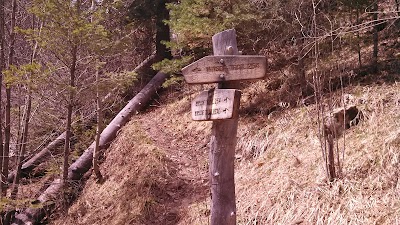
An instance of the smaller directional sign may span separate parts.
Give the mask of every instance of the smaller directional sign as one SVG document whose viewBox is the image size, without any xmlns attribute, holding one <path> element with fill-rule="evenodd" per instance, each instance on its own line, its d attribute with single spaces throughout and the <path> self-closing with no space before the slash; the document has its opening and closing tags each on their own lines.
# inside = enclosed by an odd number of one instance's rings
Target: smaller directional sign
<svg viewBox="0 0 400 225">
<path fill-rule="evenodd" d="M 265 56 L 241 55 L 224 55 L 222 56 L 207 56 L 183 68 L 182 72 L 187 83 L 191 84 L 214 83 L 222 82 L 226 81 L 258 79 L 262 78 L 266 75 L 267 61 Z"/>
<path fill-rule="evenodd" d="M 201 92 L 198 96 L 197 95 L 191 104 L 192 115 L 192 119 L 196 121 L 204 121 L 211 120 L 228 119 L 233 118 L 236 114 L 239 107 L 240 97 L 240 91 L 233 89 L 212 89 L 210 90 Z"/>
</svg>

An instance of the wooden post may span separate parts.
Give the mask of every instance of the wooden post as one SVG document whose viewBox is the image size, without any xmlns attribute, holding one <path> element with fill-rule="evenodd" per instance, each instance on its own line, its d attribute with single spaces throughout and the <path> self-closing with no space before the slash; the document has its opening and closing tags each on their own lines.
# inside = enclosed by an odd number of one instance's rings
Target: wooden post
<svg viewBox="0 0 400 225">
<path fill-rule="evenodd" d="M 250 80 L 263 78 L 266 74 L 267 64 L 266 57 L 257 55 L 247 56 L 240 56 L 237 48 L 236 35 L 235 30 L 231 29 L 214 35 L 212 39 L 213 45 L 214 56 L 207 56 L 192 63 L 181 70 L 188 84 L 218 83 L 218 89 L 214 90 L 204 91 L 193 100 L 191 105 L 192 113 L 192 119 L 198 121 L 213 121 L 211 137 L 209 158 L 210 162 L 210 178 L 212 199 L 211 208 L 211 225 L 232 225 L 236 224 L 235 186 L 234 179 L 234 158 L 237 139 L 238 117 L 238 111 L 240 104 L 240 91 L 236 90 L 240 87 L 238 81 L 243 80 Z"/>
<path fill-rule="evenodd" d="M 237 139 L 238 115 L 236 114 L 230 119 L 214 121 L 212 126 L 211 143 L 209 156 L 210 164 L 210 176 L 212 200 L 211 209 L 211 225 L 232 225 L 236 224 L 235 184 L 234 181 L 234 158 Z M 212 36 L 214 55 L 238 55 L 238 53 L 235 30 L 227 30 Z M 233 81 L 229 82 L 219 82 L 219 88 L 228 89 L 238 89 L 238 82 Z M 239 104 L 239 99 L 238 97 L 237 104 Z"/>
</svg>

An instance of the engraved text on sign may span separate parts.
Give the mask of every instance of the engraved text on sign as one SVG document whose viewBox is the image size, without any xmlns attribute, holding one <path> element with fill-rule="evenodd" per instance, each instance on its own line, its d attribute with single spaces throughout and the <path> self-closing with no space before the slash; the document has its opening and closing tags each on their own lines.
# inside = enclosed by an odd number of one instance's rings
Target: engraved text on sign
<svg viewBox="0 0 400 225">
<path fill-rule="evenodd" d="M 223 119 L 229 119 L 233 117 L 237 111 L 238 106 L 238 102 L 240 98 L 240 91 L 233 89 L 214 89 L 202 92 L 193 100 L 191 105 L 192 117 L 193 120 L 201 121 Z"/>
<path fill-rule="evenodd" d="M 264 77 L 266 73 L 267 62 L 265 56 L 239 55 L 226 55 L 222 56 L 207 56 L 189 65 L 182 69 L 183 74 L 187 83 L 191 84 L 210 83 L 215 83 L 227 81 L 259 79 Z"/>
</svg>

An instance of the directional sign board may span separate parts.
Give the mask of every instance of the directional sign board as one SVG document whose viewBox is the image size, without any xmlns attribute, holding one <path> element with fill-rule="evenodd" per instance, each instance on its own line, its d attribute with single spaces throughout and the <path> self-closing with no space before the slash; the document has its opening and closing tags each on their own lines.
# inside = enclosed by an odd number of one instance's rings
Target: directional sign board
<svg viewBox="0 0 400 225">
<path fill-rule="evenodd" d="M 266 73 L 267 65 L 265 56 L 239 55 L 225 55 L 223 56 L 207 56 L 183 68 L 182 71 L 183 74 L 187 83 L 192 84 L 212 83 L 216 83 L 226 81 L 242 80 L 259 79 L 264 77 Z"/>
<path fill-rule="evenodd" d="M 191 105 L 192 115 L 192 119 L 196 121 L 218 120 L 221 119 L 230 119 L 236 115 L 239 107 L 240 95 L 240 91 L 233 89 L 210 89 L 212 90 L 202 92 L 192 101 Z"/>
</svg>

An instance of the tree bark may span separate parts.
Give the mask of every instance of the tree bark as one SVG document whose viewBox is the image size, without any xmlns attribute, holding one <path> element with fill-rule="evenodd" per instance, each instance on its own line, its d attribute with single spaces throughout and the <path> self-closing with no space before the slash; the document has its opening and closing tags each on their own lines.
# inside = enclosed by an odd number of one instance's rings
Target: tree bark
<svg viewBox="0 0 400 225">
<path fill-rule="evenodd" d="M 11 199 L 16 199 L 16 198 L 18 191 L 19 182 L 21 171 L 21 169 L 26 151 L 26 147 L 28 138 L 29 120 L 31 112 L 32 99 L 31 94 L 29 89 L 28 93 L 29 92 L 27 97 L 26 108 L 23 117 L 23 128 L 21 136 L 20 147 L 18 159 L 17 167 L 13 182 L 13 188 L 11 194 Z"/>
<path fill-rule="evenodd" d="M 5 68 L 5 51 L 4 46 L 5 38 L 4 25 L 5 27 L 4 8 L 4 0 L 1 0 L 0 3 L 0 174 L 0 180 L 1 184 L 6 182 L 6 177 L 4 177 L 1 168 L 3 164 L 3 135 L 2 131 L 3 121 L 1 115 L 3 115 L 2 112 L 2 92 L 3 74 L 2 72 Z M 0 184 L 0 197 L 4 196 L 3 195 L 2 188 Z"/>
<path fill-rule="evenodd" d="M 395 24 L 399 30 L 400 27 L 400 8 L 399 10 L 400 6 L 400 2 L 399 0 L 395 0 L 396 11 L 398 16 L 398 17 L 395 22 Z"/>
<path fill-rule="evenodd" d="M 26 150 L 28 141 L 29 131 L 29 125 L 31 114 L 32 100 L 32 96 L 30 84 L 29 83 L 26 87 L 26 88 L 28 92 L 26 97 L 26 101 L 25 108 L 23 116 L 23 126 L 20 143 L 20 147 L 17 165 L 13 182 L 13 188 L 11 194 L 11 199 L 16 199 L 18 193 L 18 189 L 19 187 L 21 170 L 23 162 L 25 159 Z M 35 59 L 36 53 L 36 51 L 38 47 L 38 43 L 36 42 L 33 47 L 30 59 L 30 63 L 33 64 Z M 35 16 L 32 16 L 32 22 L 31 27 L 34 31 L 35 27 Z M 27 77 L 28 80 L 31 77 Z M 32 78 L 32 73 L 31 76 Z"/>
<path fill-rule="evenodd" d="M 28 138 L 29 118 L 30 118 L 31 110 L 31 94 L 29 89 L 28 93 L 25 111 L 24 112 L 22 120 L 23 120 L 23 127 L 21 133 L 20 147 L 18 152 L 19 152 L 17 165 L 16 174 L 14 178 L 10 197 L 12 200 L 16 200 L 17 198 L 18 191 L 20 179 L 20 173 L 22 164 L 26 150 L 26 146 Z M 7 211 L 4 217 L 4 224 L 10 224 L 11 217 L 14 212 L 12 211 Z"/>
<path fill-rule="evenodd" d="M 163 21 L 168 20 L 169 20 L 169 12 L 166 6 L 167 1 L 163 0 L 159 2 L 157 8 L 156 27 L 156 54 L 158 59 L 170 59 L 172 58 L 171 51 L 167 48 L 163 42 L 166 41 L 170 41 L 170 30 L 168 25 Z"/>
<path fill-rule="evenodd" d="M 357 46 L 358 60 L 359 68 L 363 67 L 362 66 L 362 62 L 361 49 L 360 41 L 361 41 L 360 35 L 360 31 L 357 31 Z M 360 19 L 360 7 L 361 6 L 357 5 L 356 14 L 356 21 L 357 27 L 359 26 L 361 22 Z"/>
<path fill-rule="evenodd" d="M 377 0 L 373 2 L 373 24 L 374 22 L 373 31 L 373 46 L 372 65 L 373 71 L 374 73 L 378 72 L 378 46 L 379 42 L 378 37 L 378 4 Z"/>
<path fill-rule="evenodd" d="M 78 54 L 78 47 L 79 41 L 76 36 L 74 36 L 71 50 L 71 63 L 70 67 L 69 93 L 67 107 L 67 115 L 66 130 L 66 134 L 64 148 L 63 171 L 63 175 L 62 177 L 64 186 L 68 179 L 69 156 L 70 154 L 70 142 L 71 132 L 72 116 L 74 105 L 75 87 L 75 81 L 77 64 Z M 75 5 L 78 15 L 80 15 L 81 9 L 81 0 L 76 0 Z"/>
<path fill-rule="evenodd" d="M 328 177 L 329 181 L 332 182 L 336 179 L 337 176 L 336 175 L 334 155 L 334 146 L 333 135 L 329 135 L 325 137 L 327 142 L 328 147 L 327 158 L 328 159 L 324 159 L 327 161 Z"/>
<path fill-rule="evenodd" d="M 99 85 L 100 77 L 99 68 L 96 68 L 96 92 L 97 112 L 97 122 L 96 129 L 95 144 L 93 152 L 93 170 L 99 183 L 103 183 L 103 177 L 99 168 L 98 162 L 99 154 L 99 150 L 100 135 L 102 127 L 102 107 L 100 95 Z"/>
<path fill-rule="evenodd" d="M 108 147 L 117 135 L 117 132 L 129 121 L 132 116 L 145 107 L 157 90 L 167 78 L 166 74 L 160 72 L 132 99 L 128 103 L 102 132 L 100 138 L 100 144 L 99 142 L 100 149 L 104 149 Z M 42 208 L 30 208 L 26 209 L 17 215 L 16 216 L 12 224 L 26 224 L 24 225 L 35 224 L 36 221 L 40 221 L 45 215 L 46 211 L 52 209 L 54 204 L 49 201 L 56 201 L 61 191 L 64 189 L 61 180 L 55 180 L 39 197 L 35 202 L 46 206 Z M 92 143 L 76 161 L 69 167 L 68 174 L 68 178 L 72 181 L 79 181 L 83 176 L 92 166 L 93 152 L 95 143 Z"/>
<path fill-rule="evenodd" d="M 5 127 L 4 134 L 5 138 L 4 143 L 3 157 L 2 170 L 2 177 L 8 177 L 9 168 L 9 153 L 10 149 L 11 127 L 11 113 L 10 115 L 11 107 L 11 87 L 6 87 L 6 97 L 5 120 Z M 11 28 L 10 37 L 10 44 L 9 51 L 8 66 L 13 65 L 14 63 L 14 56 L 15 52 L 14 48 L 15 40 L 15 32 L 16 12 L 17 4 L 16 0 L 13 0 L 12 3 Z M 5 178 L 3 183 L 2 181 L 1 187 L 3 196 L 6 196 L 8 185 L 8 181 L 7 183 Z"/>
<path fill-rule="evenodd" d="M 72 118 L 73 104 L 74 98 L 75 78 L 77 59 L 77 45 L 74 45 L 72 49 L 72 59 L 70 71 L 69 96 L 67 108 L 67 116 L 66 129 L 66 133 L 64 146 L 64 150 L 63 171 L 63 182 L 66 182 L 68 178 L 69 157 L 70 151 L 70 144 L 71 128 Z"/>
</svg>

